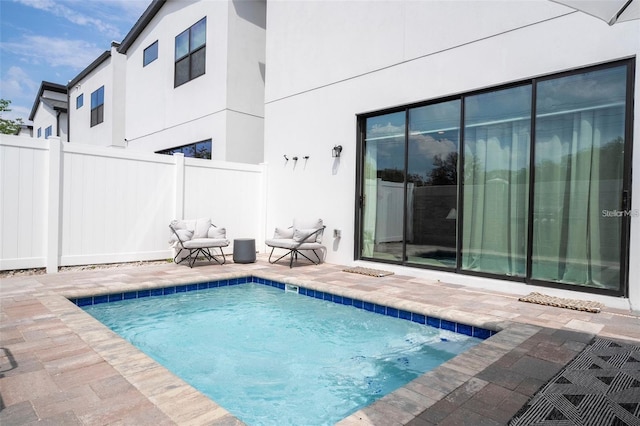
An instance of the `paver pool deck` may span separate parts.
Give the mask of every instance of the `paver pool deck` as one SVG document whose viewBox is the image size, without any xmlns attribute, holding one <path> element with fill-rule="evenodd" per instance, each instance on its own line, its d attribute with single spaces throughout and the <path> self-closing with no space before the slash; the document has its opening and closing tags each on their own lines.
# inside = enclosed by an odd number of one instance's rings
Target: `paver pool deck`
<svg viewBox="0 0 640 426">
<path fill-rule="evenodd" d="M 253 275 L 257 277 L 283 282 L 493 330 L 500 332 L 473 348 L 341 421 L 339 425 L 495 425 L 506 424 L 540 388 L 560 371 L 597 336 L 625 343 L 640 344 L 640 314 L 629 310 L 606 307 L 597 314 L 520 302 L 517 295 L 456 285 L 400 274 L 378 277 L 343 272 L 344 265 L 300 265 L 290 269 L 286 263 L 271 266 L 261 254 L 255 264 L 198 265 L 193 268 L 168 263 L 6 278 L 0 282 L 0 422 L 3 426 L 39 424 L 62 425 L 234 425 L 242 423 L 231 414 L 115 334 L 66 299 Z"/>
</svg>

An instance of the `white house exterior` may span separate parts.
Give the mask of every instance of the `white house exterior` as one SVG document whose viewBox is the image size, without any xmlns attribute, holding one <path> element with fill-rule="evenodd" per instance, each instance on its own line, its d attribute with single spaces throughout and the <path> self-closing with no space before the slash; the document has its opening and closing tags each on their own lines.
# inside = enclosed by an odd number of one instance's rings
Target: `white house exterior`
<svg viewBox="0 0 640 426">
<path fill-rule="evenodd" d="M 124 82 L 126 81 L 125 58 L 117 52 L 119 43 L 113 43 L 109 51 L 106 51 L 88 67 L 69 83 L 68 88 L 69 104 L 69 120 L 70 134 L 69 141 L 99 146 L 108 146 L 125 147 L 125 117 L 126 105 L 124 101 Z"/>
<path fill-rule="evenodd" d="M 159 1 L 155 0 L 150 6 L 122 42 L 115 45 L 69 83 L 71 141 L 108 146 L 122 146 L 132 150 L 159 152 L 207 141 L 209 145 L 210 157 L 215 160 L 244 162 L 257 164 L 263 160 L 264 83 L 266 1 Z M 103 116 L 91 122 L 91 94 L 102 88 L 103 94 L 97 102 L 103 102 Z M 82 107 L 75 107 L 79 95 L 85 99 Z M 193 73 L 180 80 L 182 72 Z"/>
<path fill-rule="evenodd" d="M 66 87 L 62 85 L 55 83 L 43 81 L 34 102 L 30 115 L 28 119 L 33 122 L 32 132 L 21 130 L 20 135 L 31 136 L 37 138 L 59 137 L 61 140 L 66 141 L 68 133 L 67 120 L 67 104 Z"/>
<path fill-rule="evenodd" d="M 370 266 L 417 274 L 448 282 L 525 293 L 543 286 L 545 291 L 573 297 L 577 294 L 629 301 L 637 308 L 640 302 L 640 150 L 631 147 L 640 134 L 639 110 L 632 100 L 640 98 L 640 81 L 634 65 L 640 50 L 640 20 L 609 25 L 591 16 L 549 1 L 399 1 L 364 2 L 342 1 L 268 1 L 267 78 L 265 90 L 265 160 L 269 165 L 267 231 L 301 216 L 322 217 L 328 227 L 325 240 L 328 262 L 344 264 L 360 261 Z M 436 154 L 445 173 L 449 153 L 460 178 L 437 184 L 434 158 Z M 552 172 L 578 171 L 584 162 L 583 150 L 594 158 L 584 173 L 555 178 L 542 167 L 548 163 Z M 578 124 L 561 124 L 562 132 L 554 134 L 548 121 L 557 116 Z M 333 146 L 343 146 L 340 158 L 331 157 Z M 615 125 L 602 125 L 605 116 L 615 117 Z M 605 158 L 603 145 L 608 144 L 612 156 Z M 577 96 L 575 105 L 567 104 L 568 95 Z M 590 130 L 589 140 L 579 135 Z M 340 230 L 341 238 L 335 238 L 333 230 Z"/>
<path fill-rule="evenodd" d="M 69 84 L 70 142 L 123 147 L 127 151 L 160 152 L 208 141 L 212 160 L 263 164 L 259 206 L 265 210 L 257 242 L 271 237 L 274 227 L 291 225 L 293 218 L 323 218 L 325 225 L 326 262 L 345 264 L 358 263 L 454 283 L 523 294 L 536 290 L 566 297 L 606 299 L 608 304 L 640 308 L 640 150 L 633 146 L 640 136 L 640 113 L 633 100 L 640 99 L 640 77 L 635 68 L 640 49 L 640 19 L 610 25 L 592 16 L 548 0 L 510 1 L 439 1 L 433 0 L 345 1 L 189 1 L 155 0 L 121 43 L 108 50 Z M 233 199 L 224 199 L 226 206 L 237 205 Z"/>
</svg>

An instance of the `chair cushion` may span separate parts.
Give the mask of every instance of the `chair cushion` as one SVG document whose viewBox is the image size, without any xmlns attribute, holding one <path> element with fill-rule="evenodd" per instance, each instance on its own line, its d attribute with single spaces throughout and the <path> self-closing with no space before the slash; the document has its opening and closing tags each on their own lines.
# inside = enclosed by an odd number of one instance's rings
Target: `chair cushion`
<svg viewBox="0 0 640 426">
<path fill-rule="evenodd" d="M 229 245 L 229 241 L 225 239 L 200 238 L 199 238 L 195 238 L 184 243 L 184 247 L 190 249 L 200 248 L 217 247 L 224 247 Z"/>
<path fill-rule="evenodd" d="M 226 237 L 226 228 L 219 228 L 212 225 L 209 229 L 207 234 L 207 238 L 220 239 L 225 239 Z"/>
<path fill-rule="evenodd" d="M 309 243 L 303 243 L 297 242 L 292 239 L 269 239 L 265 241 L 266 246 L 280 248 L 291 250 L 293 249 L 304 250 L 314 250 L 324 248 L 320 243 L 313 242 Z"/>
<path fill-rule="evenodd" d="M 200 218 L 195 221 L 194 234 L 194 238 L 207 238 L 209 229 L 212 225 L 210 219 L 204 218 Z"/>
<path fill-rule="evenodd" d="M 294 230 L 307 230 L 311 229 L 315 230 L 319 229 L 323 227 L 323 223 L 322 219 L 305 220 L 295 219 L 294 218 L 293 225 Z M 309 238 L 309 242 L 314 242 L 312 241 L 321 242 L 322 240 L 322 231 L 314 234 L 313 238 Z"/>
<path fill-rule="evenodd" d="M 178 238 L 175 234 L 177 233 L 180 239 L 184 242 L 191 240 L 194 234 L 193 231 L 186 229 L 176 229 L 176 232 L 171 232 L 171 234 L 169 240 L 169 244 L 173 243 L 178 242 Z"/>
<path fill-rule="evenodd" d="M 282 228 L 276 227 L 275 230 L 273 239 L 289 239 L 293 238 L 294 234 L 294 230 L 291 226 L 291 228 Z"/>
<path fill-rule="evenodd" d="M 170 223 L 173 228 L 177 230 L 178 229 L 187 229 L 185 221 L 181 220 L 172 220 L 171 223 Z"/>
<path fill-rule="evenodd" d="M 275 238 L 273 239 L 268 239 L 264 242 L 267 246 L 280 248 L 289 249 L 297 248 L 300 244 L 296 242 L 291 239 L 279 238 Z"/>
<path fill-rule="evenodd" d="M 311 229 L 294 229 L 293 236 L 293 240 L 300 243 L 307 242 L 316 242 L 316 233 L 317 229 L 309 228 Z"/>
</svg>

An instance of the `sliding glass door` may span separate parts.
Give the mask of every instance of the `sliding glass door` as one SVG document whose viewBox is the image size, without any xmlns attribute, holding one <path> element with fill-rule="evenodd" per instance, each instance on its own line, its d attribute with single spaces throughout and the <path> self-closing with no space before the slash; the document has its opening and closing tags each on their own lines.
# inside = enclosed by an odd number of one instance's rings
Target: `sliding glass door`
<svg viewBox="0 0 640 426">
<path fill-rule="evenodd" d="M 403 230 L 405 167 L 405 111 L 373 117 L 366 120 L 366 131 L 364 155 L 362 207 L 363 206 L 362 256 L 401 262 L 403 254 Z"/>
<path fill-rule="evenodd" d="M 462 270 L 523 277 L 526 273 L 527 231 L 529 180 L 531 112 L 531 84 L 465 97 L 464 160 L 463 198 L 464 202 L 462 252 Z"/>
<path fill-rule="evenodd" d="M 539 280 L 616 290 L 620 284 L 622 258 L 621 245 L 626 212 L 623 202 L 625 136 L 626 80 L 627 68 L 623 66 L 543 81 L 537 85 L 533 233 L 531 278 Z"/>
<path fill-rule="evenodd" d="M 554 286 L 573 287 L 609 294 L 625 294 L 630 219 L 634 212 L 629 212 L 631 110 L 634 61 L 628 60 L 447 98 L 360 117 L 359 166 L 359 196 L 357 257 L 367 259 Z"/>
<path fill-rule="evenodd" d="M 408 158 L 407 191 L 406 246 L 408 263 L 413 263 L 455 269 L 457 260 L 457 210 L 458 158 L 460 130 L 460 100 L 452 100 L 409 110 Z"/>
</svg>

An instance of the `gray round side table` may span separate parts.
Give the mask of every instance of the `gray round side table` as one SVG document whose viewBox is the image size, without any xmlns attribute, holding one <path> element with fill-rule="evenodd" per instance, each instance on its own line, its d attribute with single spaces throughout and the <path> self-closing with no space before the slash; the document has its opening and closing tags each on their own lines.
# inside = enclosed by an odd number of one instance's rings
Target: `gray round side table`
<svg viewBox="0 0 640 426">
<path fill-rule="evenodd" d="M 256 261 L 255 239 L 247 238 L 242 238 L 238 239 L 234 239 L 233 258 L 234 263 L 252 263 Z"/>
</svg>

